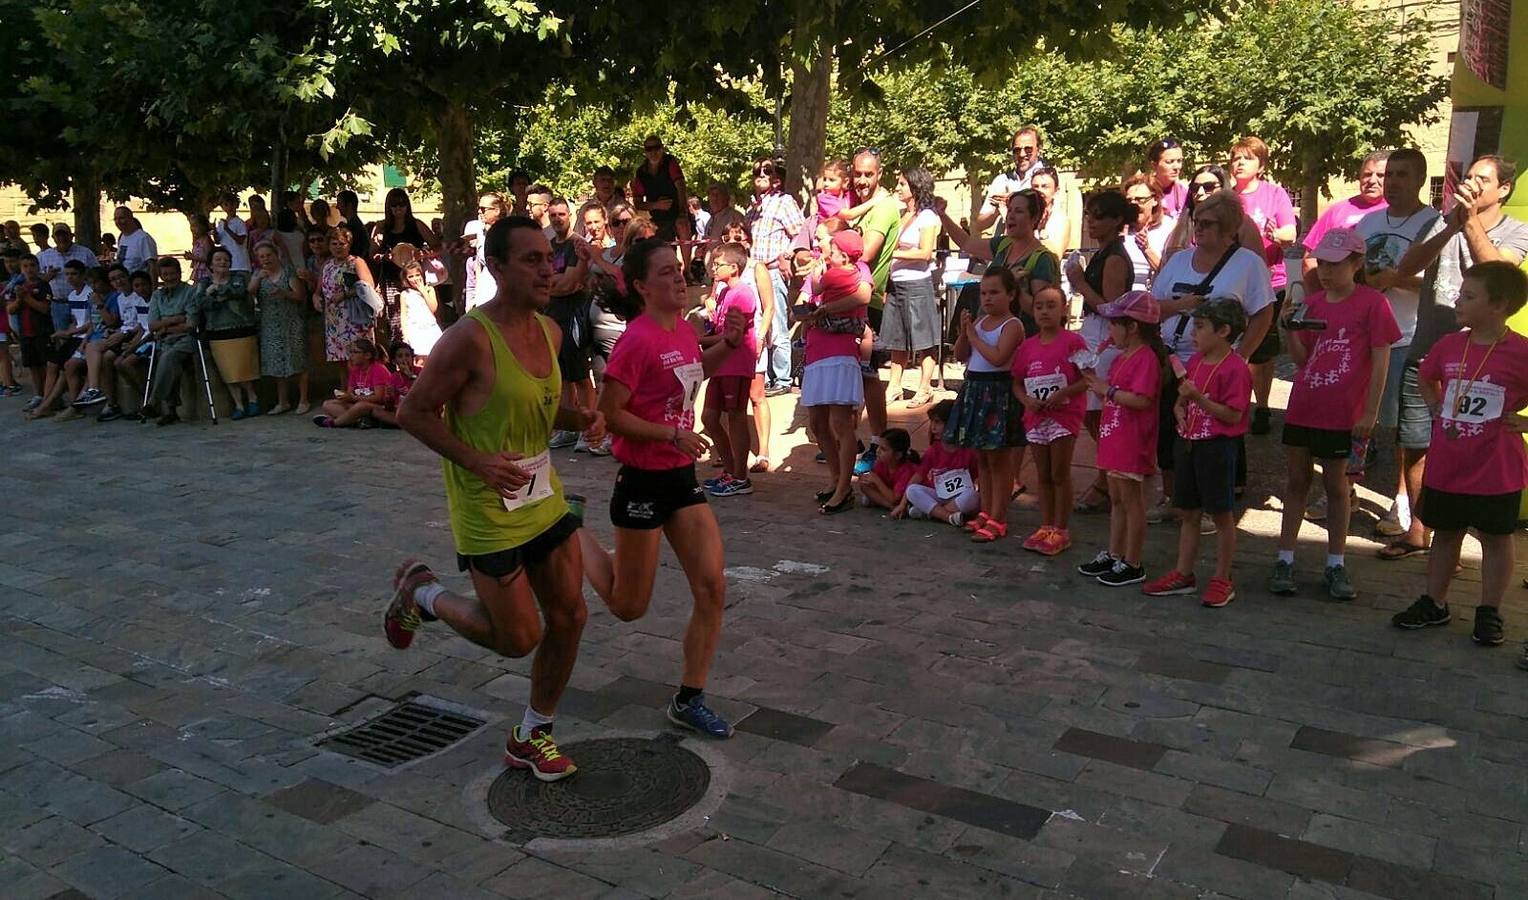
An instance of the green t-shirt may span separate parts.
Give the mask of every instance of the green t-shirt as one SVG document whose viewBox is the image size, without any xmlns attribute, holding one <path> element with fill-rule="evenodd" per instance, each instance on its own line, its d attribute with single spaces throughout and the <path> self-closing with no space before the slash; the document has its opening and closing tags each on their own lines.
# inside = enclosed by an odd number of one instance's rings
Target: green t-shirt
<svg viewBox="0 0 1528 900">
<path fill-rule="evenodd" d="M 859 229 L 862 235 L 881 234 L 884 239 L 877 255 L 873 260 L 864 260 L 872 271 L 873 287 L 871 307 L 882 308 L 893 254 L 897 247 L 901 224 L 902 208 L 893 196 L 886 194 L 877 198 L 869 211 L 864 214 L 859 222 Z"/>
</svg>

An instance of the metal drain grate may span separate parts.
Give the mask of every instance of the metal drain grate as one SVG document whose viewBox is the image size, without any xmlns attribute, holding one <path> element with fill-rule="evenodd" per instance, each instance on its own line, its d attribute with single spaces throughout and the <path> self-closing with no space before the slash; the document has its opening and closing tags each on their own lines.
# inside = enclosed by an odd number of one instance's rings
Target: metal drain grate
<svg viewBox="0 0 1528 900">
<path fill-rule="evenodd" d="M 323 740 L 319 746 L 334 752 L 390 768 L 439 752 L 461 740 L 485 724 L 483 720 L 468 715 L 408 700 L 374 719 Z"/>
</svg>

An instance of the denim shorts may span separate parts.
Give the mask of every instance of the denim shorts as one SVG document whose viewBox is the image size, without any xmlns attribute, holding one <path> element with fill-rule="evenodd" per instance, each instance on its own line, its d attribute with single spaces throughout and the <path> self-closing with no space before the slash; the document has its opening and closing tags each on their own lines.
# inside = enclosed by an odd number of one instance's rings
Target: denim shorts
<svg viewBox="0 0 1528 900">
<path fill-rule="evenodd" d="M 1431 412 L 1423 401 L 1419 388 L 1419 366 L 1414 362 L 1404 366 L 1399 395 L 1398 426 L 1398 446 L 1408 449 L 1427 449 L 1430 445 L 1432 426 Z"/>
</svg>

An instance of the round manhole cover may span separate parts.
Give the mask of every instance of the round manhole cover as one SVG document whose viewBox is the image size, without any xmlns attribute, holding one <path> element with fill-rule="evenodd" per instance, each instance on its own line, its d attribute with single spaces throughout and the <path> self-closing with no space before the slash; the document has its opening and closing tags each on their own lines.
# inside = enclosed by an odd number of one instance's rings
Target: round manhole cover
<svg viewBox="0 0 1528 900">
<path fill-rule="evenodd" d="M 701 758 L 671 739 L 613 738 L 572 743 L 561 748 L 579 767 L 575 774 L 559 782 L 543 783 L 524 770 L 508 769 L 492 782 L 488 792 L 488 808 L 495 819 L 523 835 L 564 839 L 614 837 L 644 831 L 674 819 L 702 799 L 710 783 L 710 770 Z"/>
</svg>

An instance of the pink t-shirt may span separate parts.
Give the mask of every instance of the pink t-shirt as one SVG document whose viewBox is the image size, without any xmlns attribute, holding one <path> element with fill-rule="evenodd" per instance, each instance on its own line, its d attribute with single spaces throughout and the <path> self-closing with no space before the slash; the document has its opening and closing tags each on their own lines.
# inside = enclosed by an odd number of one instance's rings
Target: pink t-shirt
<svg viewBox="0 0 1528 900">
<path fill-rule="evenodd" d="M 845 209 L 849 206 L 846 192 L 836 194 L 826 190 L 822 190 L 815 195 L 816 205 L 816 214 L 819 220 L 830 218 Z"/>
<path fill-rule="evenodd" d="M 912 477 L 919 471 L 920 465 L 904 459 L 894 470 L 885 463 L 878 460 L 872 468 L 872 472 L 884 483 L 892 487 L 895 498 L 901 500 Z"/>
<path fill-rule="evenodd" d="M 393 375 L 393 384 L 395 395 L 400 403 L 407 395 L 418 376 L 407 375 L 402 372 L 395 372 Z"/>
<path fill-rule="evenodd" d="M 1365 215 L 1387 209 L 1388 203 L 1382 198 L 1366 206 L 1358 205 L 1362 195 L 1357 195 L 1333 203 L 1320 215 L 1303 240 L 1302 245 L 1308 253 L 1314 251 L 1327 231 L 1333 228 L 1354 228 Z"/>
<path fill-rule="evenodd" d="M 937 476 L 948 471 L 964 469 L 974 474 L 978 466 L 979 454 L 975 449 L 949 446 L 935 437 L 931 442 L 928 449 L 922 456 L 916 470 L 925 484 L 929 484 Z"/>
<path fill-rule="evenodd" d="M 1246 214 L 1251 219 L 1263 242 L 1263 256 L 1269 267 L 1273 290 L 1277 291 L 1287 284 L 1282 247 L 1276 242 L 1269 240 L 1264 230 L 1265 223 L 1272 220 L 1277 228 L 1295 225 L 1295 217 L 1290 196 L 1284 188 L 1274 183 L 1259 178 L 1252 191 L 1239 195 Z"/>
<path fill-rule="evenodd" d="M 694 329 L 685 321 L 677 320 L 672 331 L 666 330 L 649 315 L 639 315 L 628 323 L 626 330 L 614 345 L 604 375 L 625 386 L 632 392 L 625 409 L 642 420 L 692 431 L 696 420 L 694 409 L 705 376 L 702 365 L 701 349 Z M 694 459 L 667 441 L 645 441 L 614 434 L 612 444 L 613 455 L 621 463 L 645 470 L 667 470 L 693 465 Z"/>
<path fill-rule="evenodd" d="M 1158 428 L 1158 404 L 1162 377 L 1159 360 L 1149 347 L 1142 345 L 1115 360 L 1108 379 L 1111 387 L 1152 398 L 1146 408 L 1139 410 L 1130 409 L 1112 400 L 1105 399 L 1101 415 L 1096 461 L 1098 468 L 1107 471 L 1148 475 L 1156 473 L 1156 448 Z"/>
<path fill-rule="evenodd" d="M 1313 428 L 1342 431 L 1351 430 L 1360 419 L 1370 382 L 1372 349 L 1388 348 L 1401 336 L 1388 300 L 1381 292 L 1360 284 L 1344 302 L 1329 302 L 1325 290 L 1306 297 L 1307 321 L 1326 321 L 1325 329 L 1293 331 L 1292 338 L 1303 342 L 1309 348 L 1306 363 L 1295 373 L 1286 416 L 1287 423 Z"/>
<path fill-rule="evenodd" d="M 1011 368 L 1014 378 L 1020 380 L 1027 392 L 1034 396 L 1066 387 L 1082 379 L 1081 369 L 1070 360 L 1075 353 L 1088 351 L 1085 340 L 1076 332 L 1062 331 L 1050 343 L 1045 343 L 1041 334 L 1035 334 L 1020 343 Z M 1033 431 L 1048 419 L 1075 435 L 1081 432 L 1086 406 L 1086 392 L 1078 392 L 1063 408 L 1046 411 L 1025 409 L 1024 424 L 1027 431 Z"/>
<path fill-rule="evenodd" d="M 860 334 L 831 333 L 815 328 L 809 328 L 806 333 L 803 361 L 804 366 L 823 359 L 841 356 L 858 358 Z M 869 268 L 861 261 L 855 264 L 860 282 L 874 287 Z M 868 319 L 868 307 L 860 307 L 853 315 L 865 315 Z"/>
<path fill-rule="evenodd" d="M 382 362 L 374 362 L 364 367 L 351 366 L 347 370 L 346 390 L 357 397 L 366 398 L 380 396 L 384 399 L 390 397 L 394 387 L 394 375 Z"/>
<path fill-rule="evenodd" d="M 1246 433 L 1252 390 L 1252 379 L 1249 366 L 1241 355 L 1232 350 L 1218 363 L 1206 363 L 1202 353 L 1195 353 L 1186 365 L 1188 377 L 1196 387 L 1212 401 L 1226 405 L 1241 412 L 1240 419 L 1234 424 L 1222 422 L 1196 403 L 1187 401 L 1184 422 L 1178 428 L 1178 434 L 1186 440 L 1204 440 L 1220 437 L 1234 438 Z"/>
<path fill-rule="evenodd" d="M 861 276 L 856 268 L 842 268 L 830 266 L 814 278 L 817 288 L 814 294 L 819 304 L 845 299 L 857 291 Z"/>
<path fill-rule="evenodd" d="M 754 289 L 740 281 L 726 289 L 717 305 L 712 321 L 716 334 L 723 333 L 726 314 L 734 309 L 742 314 L 747 324 L 744 336 L 739 348 L 728 356 L 713 374 L 713 376 L 752 377 L 755 370 L 755 362 L 758 358 L 757 335 L 754 326 L 755 314 L 759 301 Z"/>
<path fill-rule="evenodd" d="M 1187 200 L 1188 194 L 1187 184 L 1182 179 L 1174 182 L 1172 188 L 1164 193 L 1162 201 L 1162 208 L 1165 215 L 1175 218 L 1179 217 Z"/>
<path fill-rule="evenodd" d="M 1489 496 L 1510 493 L 1528 487 L 1528 458 L 1521 435 L 1503 426 L 1502 415 L 1516 412 L 1528 404 L 1528 339 L 1510 330 L 1486 357 L 1489 345 L 1469 343 L 1469 331 L 1448 334 L 1438 340 L 1421 363 L 1419 378 L 1439 384 L 1444 410 L 1434 420 L 1423 480 L 1424 486 L 1452 493 Z M 1463 404 L 1451 407 L 1466 384 L 1471 388 Z"/>
</svg>

